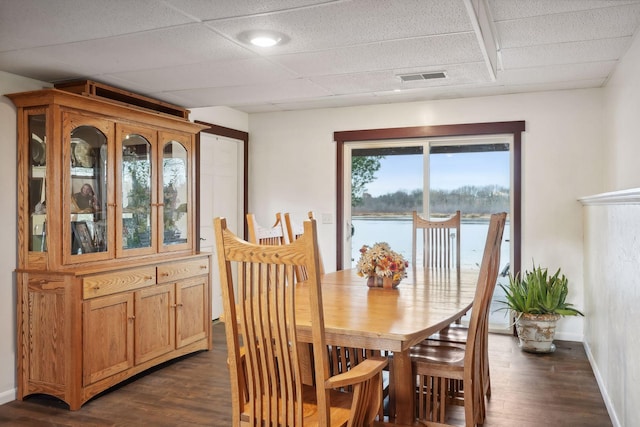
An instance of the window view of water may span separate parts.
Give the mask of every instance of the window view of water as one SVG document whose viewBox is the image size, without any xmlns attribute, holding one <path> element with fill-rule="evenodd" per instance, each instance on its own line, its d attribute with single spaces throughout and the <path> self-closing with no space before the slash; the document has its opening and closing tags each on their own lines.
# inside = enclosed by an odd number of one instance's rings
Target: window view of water
<svg viewBox="0 0 640 427">
<path fill-rule="evenodd" d="M 354 268 L 360 256 L 359 251 L 363 245 L 372 245 L 377 242 L 387 242 L 393 250 L 404 256 L 406 260 L 411 261 L 412 239 L 412 218 L 407 216 L 373 217 L 362 216 L 352 218 L 354 233 L 352 239 L 352 264 Z M 479 268 L 482 257 L 488 229 L 488 220 L 477 220 L 461 219 L 461 268 Z M 503 243 L 501 255 L 501 270 L 509 261 L 509 244 Z M 510 223 L 506 222 L 503 240 L 508 240 Z M 417 253 L 417 258 L 422 257 L 422 249 L 418 244 Z"/>
<path fill-rule="evenodd" d="M 387 216 L 383 217 L 355 216 L 352 219 L 353 228 L 352 247 L 352 267 L 355 267 L 360 255 L 359 250 L 364 245 L 370 246 L 378 242 L 387 242 L 394 251 L 400 253 L 407 261 L 411 262 L 412 240 L 412 218 L 405 216 Z M 489 223 L 488 219 L 463 219 L 461 223 L 461 268 L 473 268 L 479 270 L 484 248 Z M 495 329 L 504 329 L 508 327 L 509 320 L 503 311 L 496 311 L 501 305 L 497 302 L 503 298 L 503 291 L 497 286 L 492 301 L 491 313 L 491 326 Z M 501 272 L 509 262 L 510 258 L 508 239 L 510 234 L 510 225 L 507 220 L 503 236 L 500 265 Z M 508 284 L 508 277 L 498 276 L 498 283 Z M 418 244 L 417 255 L 418 260 L 422 255 L 422 249 Z"/>
</svg>

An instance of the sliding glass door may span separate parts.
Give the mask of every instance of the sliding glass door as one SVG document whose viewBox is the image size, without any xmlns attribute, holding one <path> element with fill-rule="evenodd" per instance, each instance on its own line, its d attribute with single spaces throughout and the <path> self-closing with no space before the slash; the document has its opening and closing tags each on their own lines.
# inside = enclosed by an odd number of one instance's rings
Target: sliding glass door
<svg viewBox="0 0 640 427">
<path fill-rule="evenodd" d="M 462 214 L 461 237 L 461 268 L 479 268 L 484 247 L 490 213 L 502 211 L 511 212 L 512 162 L 511 137 L 500 136 L 426 139 L 418 141 L 385 141 L 345 143 L 345 177 L 351 178 L 344 180 L 344 217 L 347 221 L 343 253 L 345 266 L 355 266 L 361 246 L 385 241 L 396 251 L 411 259 L 412 210 L 416 210 L 425 217 L 444 218 L 460 210 Z M 501 269 L 504 275 L 498 281 L 506 283 L 511 257 L 510 223 L 507 222 L 501 257 Z M 508 329 L 509 319 L 500 312 L 492 316 L 492 330 Z M 493 300 L 501 300 L 501 292 L 498 286 Z M 494 301 L 493 311 L 497 306 Z"/>
</svg>

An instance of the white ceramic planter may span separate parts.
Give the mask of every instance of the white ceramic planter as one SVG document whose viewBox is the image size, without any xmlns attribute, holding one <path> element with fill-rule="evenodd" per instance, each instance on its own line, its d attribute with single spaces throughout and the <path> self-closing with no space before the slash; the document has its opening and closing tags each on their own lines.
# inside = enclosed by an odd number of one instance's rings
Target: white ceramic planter
<svg viewBox="0 0 640 427">
<path fill-rule="evenodd" d="M 535 353 L 549 353 L 555 351 L 555 346 L 553 343 L 557 320 L 562 316 L 555 314 L 543 314 L 539 315 L 535 314 L 516 313 L 516 316 L 520 315 L 516 322 L 516 327 L 519 340 L 519 345 L 522 350 Z"/>
</svg>

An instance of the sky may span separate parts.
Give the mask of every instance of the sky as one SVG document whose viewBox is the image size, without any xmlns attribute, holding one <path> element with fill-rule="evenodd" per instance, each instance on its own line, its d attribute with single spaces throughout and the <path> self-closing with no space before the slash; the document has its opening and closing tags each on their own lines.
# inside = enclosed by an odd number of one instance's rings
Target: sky
<svg viewBox="0 0 640 427">
<path fill-rule="evenodd" d="M 495 184 L 509 188 L 510 175 L 509 152 L 502 151 L 500 152 L 441 154 L 431 155 L 430 162 L 431 171 L 430 182 L 431 188 L 449 190 L 466 185 L 482 186 Z M 422 155 L 398 155 L 394 156 L 387 156 L 381 160 L 381 168 L 375 175 L 377 180 L 367 185 L 367 192 L 375 197 L 401 190 L 408 192 L 417 189 L 421 189 L 423 185 L 422 173 L 423 169 L 423 160 Z"/>
</svg>

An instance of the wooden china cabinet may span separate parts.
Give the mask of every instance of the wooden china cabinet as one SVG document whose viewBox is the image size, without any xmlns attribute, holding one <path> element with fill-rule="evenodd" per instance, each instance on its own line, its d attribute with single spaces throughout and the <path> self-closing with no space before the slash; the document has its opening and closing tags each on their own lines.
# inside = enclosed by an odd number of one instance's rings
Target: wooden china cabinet
<svg viewBox="0 0 640 427">
<path fill-rule="evenodd" d="M 75 410 L 89 399 L 125 379 L 172 358 L 211 348 L 210 255 L 196 253 L 195 212 L 195 136 L 203 127 L 188 121 L 188 110 L 89 81 L 48 89 L 8 95 L 18 109 L 18 254 L 17 281 L 18 399 L 38 393 L 56 396 Z"/>
</svg>

